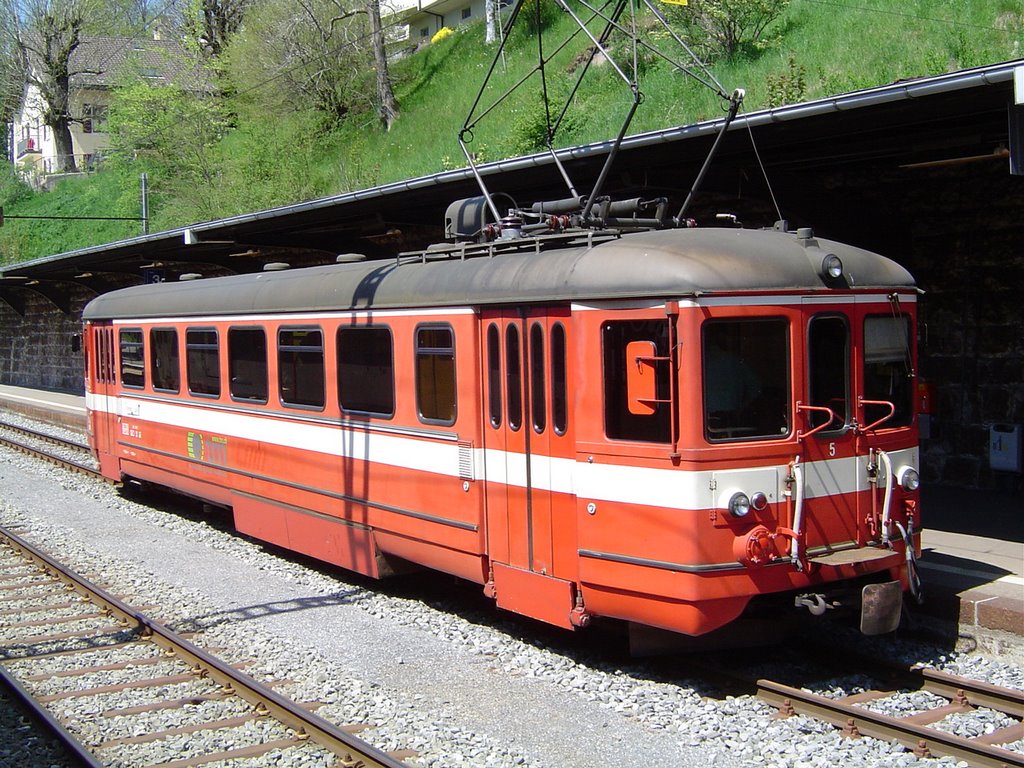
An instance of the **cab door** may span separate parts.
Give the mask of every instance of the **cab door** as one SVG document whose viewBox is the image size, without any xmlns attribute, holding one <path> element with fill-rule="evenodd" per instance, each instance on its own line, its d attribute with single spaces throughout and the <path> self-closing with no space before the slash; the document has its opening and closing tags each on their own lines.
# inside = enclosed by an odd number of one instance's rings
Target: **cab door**
<svg viewBox="0 0 1024 768">
<path fill-rule="evenodd" d="M 805 399 L 798 406 L 801 459 L 795 473 L 802 479 L 803 529 L 806 533 L 805 546 L 833 548 L 865 543 L 863 526 L 859 525 L 858 497 L 861 487 L 859 450 L 853 406 L 855 399 L 851 319 L 845 312 L 819 309 L 812 305 L 806 315 Z"/>
</svg>

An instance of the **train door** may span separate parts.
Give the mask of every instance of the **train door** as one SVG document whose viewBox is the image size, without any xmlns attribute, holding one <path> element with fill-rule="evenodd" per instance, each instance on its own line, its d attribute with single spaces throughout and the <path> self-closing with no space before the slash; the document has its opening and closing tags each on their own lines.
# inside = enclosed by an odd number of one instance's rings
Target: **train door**
<svg viewBox="0 0 1024 768">
<path fill-rule="evenodd" d="M 805 533 L 805 544 L 808 548 L 849 546 L 853 543 L 863 546 L 864 540 L 858 525 L 857 498 L 860 489 L 858 449 L 852 406 L 855 401 L 852 332 L 850 318 L 844 312 L 818 311 L 810 305 L 805 326 L 806 347 L 805 401 L 799 404 L 798 426 L 801 436 L 801 456 L 789 473 L 799 482 L 797 504 L 802 507 L 801 527 Z"/>
<path fill-rule="evenodd" d="M 102 465 L 113 456 L 116 439 L 114 431 L 116 392 L 115 355 L 115 340 L 113 327 L 109 325 L 91 325 L 91 350 L 88 377 L 91 382 L 90 423 L 97 453 Z"/>
<path fill-rule="evenodd" d="M 493 573 L 492 585 L 500 606 L 568 627 L 574 592 L 571 581 L 553 577 L 557 548 L 560 553 L 574 535 L 574 503 L 565 486 L 574 454 L 568 427 L 568 310 L 538 310 L 489 310 L 482 314 L 485 375 L 485 468 L 487 479 L 487 538 Z"/>
<path fill-rule="evenodd" d="M 810 311 L 807 323 L 806 366 L 806 402 L 801 404 L 801 459 L 796 469 L 803 512 L 801 528 L 806 532 L 806 545 L 832 548 L 866 544 L 880 539 L 883 512 L 891 483 L 891 469 L 885 466 L 891 436 L 878 430 L 910 425 L 912 418 L 911 388 L 912 370 L 910 317 L 898 312 L 876 312 L 856 304 L 848 312 Z"/>
</svg>

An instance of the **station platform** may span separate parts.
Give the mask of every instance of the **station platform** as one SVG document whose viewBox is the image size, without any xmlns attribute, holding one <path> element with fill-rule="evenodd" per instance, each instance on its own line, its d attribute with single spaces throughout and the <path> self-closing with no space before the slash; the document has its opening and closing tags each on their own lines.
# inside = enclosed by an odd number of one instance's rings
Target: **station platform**
<svg viewBox="0 0 1024 768">
<path fill-rule="evenodd" d="M 921 566 L 925 597 L 920 613 L 939 623 L 954 637 L 964 634 L 997 648 L 1004 638 L 1024 645 L 1024 496 L 1012 491 L 966 489 L 952 486 L 926 486 L 922 487 L 922 507 L 925 525 Z M 0 416 L 7 411 L 74 429 L 85 430 L 85 397 L 16 387 L 0 385 Z"/>
</svg>

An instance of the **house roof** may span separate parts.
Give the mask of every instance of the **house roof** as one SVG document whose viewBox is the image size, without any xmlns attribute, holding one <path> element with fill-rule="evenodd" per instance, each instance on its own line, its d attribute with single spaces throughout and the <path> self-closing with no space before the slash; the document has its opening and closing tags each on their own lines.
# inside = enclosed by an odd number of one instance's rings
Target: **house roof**
<svg viewBox="0 0 1024 768">
<path fill-rule="evenodd" d="M 179 42 L 175 40 L 96 36 L 82 36 L 69 61 L 70 87 L 72 91 L 87 89 L 110 89 L 127 77 L 138 75 L 157 84 L 175 83 L 189 90 L 203 90 L 206 86 L 205 80 L 189 59 Z M 42 45 L 38 38 L 31 37 L 26 41 L 28 62 L 31 68 L 38 70 L 42 68 L 37 51 Z"/>
<path fill-rule="evenodd" d="M 189 65 L 180 44 L 173 40 L 139 39 L 123 37 L 98 37 L 83 37 L 79 45 L 72 54 L 70 65 L 72 89 L 95 88 L 110 88 L 126 75 L 138 73 L 149 79 L 161 82 L 175 82 L 185 85 L 182 81 L 194 76 L 194 68 Z"/>
</svg>

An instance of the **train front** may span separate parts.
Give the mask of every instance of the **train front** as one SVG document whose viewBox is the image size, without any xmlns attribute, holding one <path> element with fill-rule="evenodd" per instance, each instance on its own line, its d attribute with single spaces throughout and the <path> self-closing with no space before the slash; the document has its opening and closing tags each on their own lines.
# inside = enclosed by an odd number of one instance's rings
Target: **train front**
<svg viewBox="0 0 1024 768">
<path fill-rule="evenodd" d="M 889 259 L 803 233 L 734 232 L 652 236 L 642 244 L 646 255 L 675 270 L 674 281 L 689 280 L 694 292 L 658 307 L 606 313 L 599 321 L 604 372 L 607 457 L 586 456 L 594 465 L 633 462 L 636 479 L 613 510 L 597 498 L 610 478 L 630 474 L 605 467 L 582 473 L 581 504 L 596 511 L 580 518 L 581 577 L 588 609 L 691 635 L 702 635 L 758 613 L 777 624 L 789 613 L 820 615 L 859 611 L 860 629 L 867 634 L 889 633 L 899 624 L 904 593 L 921 596 L 915 560 L 920 551 L 919 458 L 915 396 L 917 291 L 908 273 Z"/>
</svg>

